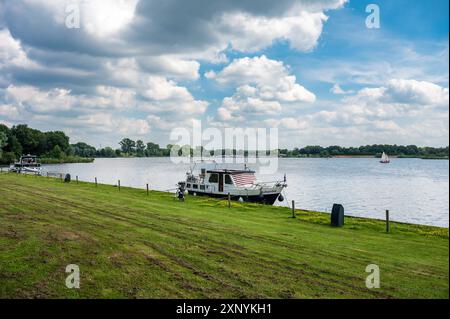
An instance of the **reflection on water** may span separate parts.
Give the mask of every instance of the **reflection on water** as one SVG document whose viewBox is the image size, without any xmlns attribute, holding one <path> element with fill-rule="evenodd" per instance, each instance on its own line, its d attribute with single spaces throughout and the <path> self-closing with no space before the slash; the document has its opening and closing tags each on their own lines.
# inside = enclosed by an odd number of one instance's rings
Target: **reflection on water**
<svg viewBox="0 0 450 319">
<path fill-rule="evenodd" d="M 417 159 L 395 159 L 388 165 L 380 164 L 377 159 L 365 158 L 335 158 L 331 159 L 279 159 L 277 174 L 257 176 L 262 181 L 282 180 L 286 172 L 288 187 L 286 191 L 287 201 L 295 200 L 298 208 L 330 212 L 333 203 L 342 203 L 348 215 L 369 217 L 382 219 L 386 209 L 390 209 L 393 220 L 414 223 L 448 227 L 449 207 L 449 162 Z M 47 171 L 67 173 L 78 176 L 80 180 L 93 182 L 97 176 L 99 183 L 115 184 L 119 178 L 122 186 L 145 188 L 148 182 L 151 189 L 164 190 L 174 189 L 177 182 L 184 179 L 186 171 L 190 168 L 188 164 L 173 164 L 169 158 L 119 158 L 115 159 L 96 159 L 94 163 L 82 164 L 43 165 L 44 175 Z M 288 205 L 286 202 L 277 205 Z"/>
</svg>

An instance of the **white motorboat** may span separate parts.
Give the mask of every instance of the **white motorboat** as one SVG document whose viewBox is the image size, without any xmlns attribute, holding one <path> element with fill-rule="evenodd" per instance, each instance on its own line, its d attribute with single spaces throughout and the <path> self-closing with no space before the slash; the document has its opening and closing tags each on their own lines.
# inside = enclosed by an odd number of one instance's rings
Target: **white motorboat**
<svg viewBox="0 0 450 319">
<path fill-rule="evenodd" d="M 11 165 L 9 169 L 10 172 L 19 173 L 25 173 L 32 174 L 41 175 L 41 165 L 38 161 L 38 160 L 37 156 L 33 155 L 22 155 L 19 161 Z"/>
<path fill-rule="evenodd" d="M 243 170 L 219 168 L 216 164 L 215 167 L 209 169 L 205 167 L 201 167 L 197 175 L 193 173 L 194 169 L 187 173 L 186 181 L 178 182 L 179 192 L 186 193 L 196 196 L 206 196 L 218 198 L 228 198 L 229 195 L 232 200 L 251 202 L 256 202 L 269 205 L 273 205 L 278 198 L 279 202 L 284 200 L 282 193 L 283 189 L 287 187 L 285 176 L 283 181 L 265 182 L 260 182 L 256 180 L 255 172 L 245 167 Z"/>
</svg>

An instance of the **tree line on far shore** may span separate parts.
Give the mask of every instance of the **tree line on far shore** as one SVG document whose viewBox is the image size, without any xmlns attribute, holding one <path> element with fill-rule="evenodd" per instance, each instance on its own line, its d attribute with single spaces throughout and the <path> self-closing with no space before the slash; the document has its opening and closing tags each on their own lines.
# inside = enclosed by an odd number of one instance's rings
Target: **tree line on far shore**
<svg viewBox="0 0 450 319">
<path fill-rule="evenodd" d="M 437 158 L 449 158 L 449 147 L 442 147 L 438 148 L 434 147 L 419 147 L 415 145 L 401 146 L 403 145 L 380 145 L 376 144 L 374 145 L 369 145 L 357 147 L 351 147 L 331 146 L 327 147 L 315 146 L 307 146 L 303 148 L 296 148 L 292 150 L 285 149 L 279 150 L 279 155 L 286 157 L 324 157 L 347 156 L 380 156 L 384 152 L 392 156 L 405 157 Z"/>
<path fill-rule="evenodd" d="M 111 147 L 106 147 L 98 149 L 86 143 L 82 142 L 71 144 L 68 136 L 63 131 L 55 131 L 43 132 L 39 130 L 31 128 L 23 124 L 8 128 L 6 125 L 0 124 L 0 164 L 9 164 L 19 159 L 22 154 L 30 154 L 39 156 L 47 162 L 76 162 L 85 161 L 82 159 L 91 159 L 101 157 L 111 158 L 114 157 L 146 157 L 169 156 L 171 151 L 167 148 L 162 148 L 157 144 L 150 142 L 145 144 L 142 140 L 134 141 L 128 138 L 123 139 L 119 144 L 120 148 L 114 149 Z"/>
<path fill-rule="evenodd" d="M 98 149 L 84 142 L 80 142 L 70 145 L 69 138 L 64 132 L 58 131 L 43 132 L 22 124 L 9 128 L 5 125 L 0 124 L 0 164 L 8 164 L 14 162 L 23 154 L 33 154 L 45 159 L 49 162 L 79 162 L 95 158 L 132 157 L 169 157 L 173 146 L 180 154 L 182 148 L 177 145 L 168 145 L 164 148 L 153 142 L 145 143 L 141 140 L 135 141 L 129 138 L 122 139 L 118 144 L 119 148 L 106 147 Z M 431 158 L 449 158 L 449 147 L 420 147 L 413 145 L 404 146 L 394 145 L 366 145 L 368 146 L 352 147 L 331 146 L 327 147 L 317 146 L 308 146 L 291 150 L 285 149 L 279 149 L 279 157 L 322 157 L 345 156 L 380 156 L 383 151 L 392 156 Z M 219 150 L 209 151 L 209 155 L 236 154 L 247 156 L 248 152 Z M 188 145 L 189 153 L 195 153 Z"/>
</svg>

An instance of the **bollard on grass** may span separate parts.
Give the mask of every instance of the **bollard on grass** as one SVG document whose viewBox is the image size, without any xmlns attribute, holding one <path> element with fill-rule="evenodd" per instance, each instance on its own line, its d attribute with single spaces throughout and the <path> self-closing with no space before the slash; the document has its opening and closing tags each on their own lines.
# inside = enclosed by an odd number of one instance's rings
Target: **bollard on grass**
<svg viewBox="0 0 450 319">
<path fill-rule="evenodd" d="M 149 185 L 147 182 L 146 187 L 146 193 L 148 197 L 149 195 Z"/>
<path fill-rule="evenodd" d="M 389 217 L 390 213 L 389 210 L 386 210 L 386 232 L 389 233 L 390 233 L 390 215 Z"/>
<path fill-rule="evenodd" d="M 292 200 L 292 218 L 296 218 L 295 207 L 295 202 L 296 201 Z"/>
</svg>

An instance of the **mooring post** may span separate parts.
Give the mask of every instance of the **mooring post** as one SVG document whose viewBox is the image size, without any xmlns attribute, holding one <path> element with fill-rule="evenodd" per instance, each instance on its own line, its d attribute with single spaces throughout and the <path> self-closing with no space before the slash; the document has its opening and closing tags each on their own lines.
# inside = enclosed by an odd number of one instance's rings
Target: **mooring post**
<svg viewBox="0 0 450 319">
<path fill-rule="evenodd" d="M 61 183 L 63 180 L 63 175 L 64 174 L 60 173 L 60 177 Z"/>
<path fill-rule="evenodd" d="M 120 178 L 118 181 L 118 189 L 120 193 L 121 184 L 120 186 Z"/>
<path fill-rule="evenodd" d="M 231 208 L 231 196 L 229 192 L 228 195 L 228 208 Z"/>
<path fill-rule="evenodd" d="M 390 223 L 389 210 L 386 210 L 386 232 L 389 233 L 390 233 Z"/>
<path fill-rule="evenodd" d="M 149 195 L 149 185 L 147 182 L 146 187 L 146 193 L 148 197 Z"/>
<path fill-rule="evenodd" d="M 78 185 L 78 174 L 76 177 L 76 182 Z"/>
<path fill-rule="evenodd" d="M 295 202 L 296 201 L 292 200 L 292 218 L 296 218 L 295 209 Z"/>
<path fill-rule="evenodd" d="M 95 177 L 95 187 L 97 187 L 97 177 Z"/>
</svg>

